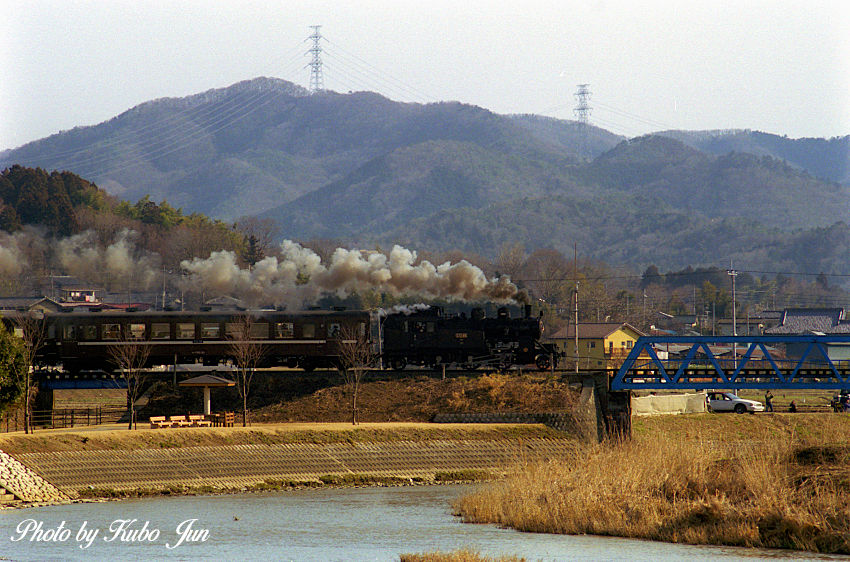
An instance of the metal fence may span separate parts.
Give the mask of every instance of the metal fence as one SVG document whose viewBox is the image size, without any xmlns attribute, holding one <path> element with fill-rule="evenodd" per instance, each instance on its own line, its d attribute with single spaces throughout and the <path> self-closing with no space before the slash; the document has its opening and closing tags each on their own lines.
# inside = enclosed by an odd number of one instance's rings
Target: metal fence
<svg viewBox="0 0 850 562">
<path fill-rule="evenodd" d="M 123 407 L 96 407 L 94 408 L 61 408 L 49 410 L 36 410 L 32 412 L 31 425 L 34 431 L 46 429 L 66 428 L 95 425 L 106 423 L 117 423 L 128 411 Z M 24 420 L 23 411 L 19 409 L 14 412 L 6 412 L 0 419 L 0 431 L 6 432 L 24 431 Z"/>
</svg>

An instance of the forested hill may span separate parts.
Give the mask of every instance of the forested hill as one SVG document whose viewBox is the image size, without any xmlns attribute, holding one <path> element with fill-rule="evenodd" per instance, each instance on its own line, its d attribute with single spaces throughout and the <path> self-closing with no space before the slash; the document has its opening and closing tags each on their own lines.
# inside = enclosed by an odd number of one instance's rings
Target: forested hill
<svg viewBox="0 0 850 562">
<path fill-rule="evenodd" d="M 49 174 L 43 170 L 26 168 L 16 165 L 4 170 L 0 176 L 0 230 L 7 232 L 15 232 L 25 225 L 32 225 L 46 228 L 59 235 L 68 235 L 77 233 L 80 227 L 77 217 L 77 209 L 86 208 L 100 210 L 105 208 L 109 197 L 95 185 L 70 172 L 54 172 Z"/>
<path fill-rule="evenodd" d="M 331 237 L 358 244 L 409 242 L 422 249 L 445 250 L 456 248 L 493 256 L 504 242 L 520 242 L 530 249 L 547 246 L 566 251 L 578 240 L 584 253 L 607 261 L 672 268 L 753 258 L 760 267 L 781 258 L 795 263 L 807 256 L 796 241 L 834 240 L 843 249 L 848 196 L 846 148 L 850 139 L 792 139 L 748 131 L 707 133 L 669 132 L 627 140 L 597 127 L 532 115 L 498 115 L 479 107 L 453 102 L 422 105 L 395 102 L 370 92 L 310 94 L 292 83 L 270 78 L 259 78 L 186 98 L 149 101 L 101 124 L 60 133 L 0 155 L 0 169 L 13 164 L 73 171 L 123 200 L 146 198 L 226 220 L 253 213 L 279 222 L 281 235 L 299 240 Z M 782 249 L 802 254 L 789 257 Z"/>
<path fill-rule="evenodd" d="M 132 201 L 148 194 L 154 200 L 166 199 L 175 206 L 221 218 L 231 219 L 281 205 L 345 177 L 373 159 L 404 148 L 430 142 L 461 142 L 483 147 L 497 154 L 509 154 L 534 162 L 568 165 L 611 148 L 622 138 L 592 127 L 586 143 L 577 142 L 584 133 L 576 123 L 528 116 L 501 116 L 478 107 L 457 103 L 416 104 L 398 103 L 373 93 L 338 94 L 331 91 L 309 96 L 305 90 L 281 79 L 259 78 L 182 99 L 163 99 L 144 103 L 106 122 L 57 134 L 0 155 L 0 169 L 13 164 L 72 171 L 93 181 L 113 194 Z"/>
<path fill-rule="evenodd" d="M 781 136 L 757 131 L 741 130 L 727 131 L 665 131 L 657 134 L 676 139 L 704 152 L 720 155 L 732 152 L 740 152 L 763 156 L 768 156 L 785 162 L 799 169 L 805 170 L 816 177 L 843 184 L 850 184 L 850 135 L 828 139 L 820 138 L 810 138 L 790 139 L 786 136 Z"/>
</svg>

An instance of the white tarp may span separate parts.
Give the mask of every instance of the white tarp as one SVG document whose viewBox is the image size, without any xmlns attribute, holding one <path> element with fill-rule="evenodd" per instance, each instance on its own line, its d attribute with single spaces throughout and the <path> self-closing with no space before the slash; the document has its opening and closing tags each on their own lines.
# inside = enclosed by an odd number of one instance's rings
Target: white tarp
<svg viewBox="0 0 850 562">
<path fill-rule="evenodd" d="M 689 394 L 657 395 L 652 395 L 641 397 L 631 397 L 632 413 L 635 415 L 653 415 L 670 414 L 697 413 L 706 411 L 706 393 L 693 393 Z"/>
</svg>

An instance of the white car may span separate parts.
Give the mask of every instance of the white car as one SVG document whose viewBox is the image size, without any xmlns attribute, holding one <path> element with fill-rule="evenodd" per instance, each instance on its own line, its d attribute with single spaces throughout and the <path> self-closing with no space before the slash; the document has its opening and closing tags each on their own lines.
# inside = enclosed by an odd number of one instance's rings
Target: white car
<svg viewBox="0 0 850 562">
<path fill-rule="evenodd" d="M 742 413 L 749 412 L 751 413 L 764 411 L 764 406 L 761 402 L 743 399 L 730 392 L 710 392 L 706 395 L 709 408 L 712 412 L 731 412 Z"/>
</svg>

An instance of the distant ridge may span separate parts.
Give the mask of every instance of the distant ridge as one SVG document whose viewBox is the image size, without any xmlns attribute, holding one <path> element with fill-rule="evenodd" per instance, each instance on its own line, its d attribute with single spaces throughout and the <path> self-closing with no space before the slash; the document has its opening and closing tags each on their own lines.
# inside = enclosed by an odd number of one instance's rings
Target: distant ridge
<svg viewBox="0 0 850 562">
<path fill-rule="evenodd" d="M 803 246 L 828 237 L 842 247 L 847 226 L 839 221 L 850 200 L 850 136 L 831 139 L 792 139 L 748 130 L 670 131 L 628 139 L 596 127 L 535 115 L 499 115 L 477 106 L 454 102 L 425 104 L 396 102 L 371 92 L 309 94 L 305 89 L 284 80 L 262 77 L 182 98 L 166 98 L 144 102 L 99 125 L 72 129 L 3 153 L 0 168 L 15 164 L 73 171 L 119 197 L 135 202 L 143 196 L 226 220 L 254 214 L 279 222 L 282 236 L 305 240 L 316 237 L 383 245 L 406 241 L 424 249 L 461 249 L 493 256 L 505 242 L 566 250 L 579 241 L 586 255 L 633 264 L 656 263 L 660 268 L 723 262 L 736 256 L 766 264 L 780 260 L 790 265 L 806 258 Z"/>
</svg>

